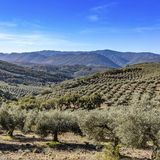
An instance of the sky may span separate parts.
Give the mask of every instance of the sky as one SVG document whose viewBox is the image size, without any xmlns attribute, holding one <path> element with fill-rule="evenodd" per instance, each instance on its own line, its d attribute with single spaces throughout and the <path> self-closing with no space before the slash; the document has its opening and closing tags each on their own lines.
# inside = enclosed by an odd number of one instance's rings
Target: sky
<svg viewBox="0 0 160 160">
<path fill-rule="evenodd" d="M 77 51 L 109 49 L 120 51 L 151 52 L 160 53 L 160 0 L 0 0 L 0 52 L 10 53 L 11 52 L 23 52 L 45 50 Z"/>
</svg>

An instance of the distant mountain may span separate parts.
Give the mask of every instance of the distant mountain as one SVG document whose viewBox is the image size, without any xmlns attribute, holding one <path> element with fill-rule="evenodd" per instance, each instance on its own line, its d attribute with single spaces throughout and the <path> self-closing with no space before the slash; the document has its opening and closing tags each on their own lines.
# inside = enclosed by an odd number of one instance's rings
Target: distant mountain
<svg viewBox="0 0 160 160">
<path fill-rule="evenodd" d="M 24 64 L 24 63 L 28 64 L 30 63 L 37 64 L 52 65 L 57 66 L 71 65 L 76 65 L 97 66 L 103 66 L 111 68 L 118 68 L 123 67 L 130 64 L 135 64 L 149 62 L 160 62 L 160 55 L 152 53 L 146 52 L 142 53 L 128 52 L 121 52 L 109 50 L 96 50 L 98 51 L 82 52 L 71 52 L 51 51 L 42 51 L 23 53 L 16 53 L 6 54 L 0 53 L 0 60 L 8 61 L 8 62 Z"/>
<path fill-rule="evenodd" d="M 97 55 L 98 54 L 102 55 L 104 56 L 111 60 L 118 65 L 122 67 L 123 67 L 130 64 L 136 64 L 148 62 L 160 62 L 160 55 L 148 52 L 142 52 L 138 53 L 132 52 L 120 52 L 108 50 L 103 50 L 105 51 L 95 51 Z"/>
</svg>

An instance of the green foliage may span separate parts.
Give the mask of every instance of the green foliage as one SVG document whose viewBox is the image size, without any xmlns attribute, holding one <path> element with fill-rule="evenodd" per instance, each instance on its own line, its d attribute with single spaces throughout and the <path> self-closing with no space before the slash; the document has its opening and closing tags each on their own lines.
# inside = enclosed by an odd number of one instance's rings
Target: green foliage
<svg viewBox="0 0 160 160">
<path fill-rule="evenodd" d="M 57 146 L 63 144 L 61 142 L 51 141 L 53 142 L 48 142 L 47 145 L 48 146 L 51 148 L 56 148 Z"/>
<path fill-rule="evenodd" d="M 39 116 L 39 111 L 36 109 L 32 110 L 34 109 L 27 111 L 26 114 L 25 123 L 23 128 L 23 132 L 26 133 L 30 132 L 34 132 L 35 130 L 36 122 L 38 114 Z"/>
<path fill-rule="evenodd" d="M 140 103 L 136 103 L 131 106 L 127 106 L 127 107 L 122 106 L 118 108 L 115 108 L 111 109 L 113 120 L 115 126 L 115 130 L 116 134 L 119 138 L 123 144 L 129 145 L 137 147 L 144 147 L 146 146 L 148 141 L 152 141 L 155 146 L 159 147 L 160 145 L 158 141 L 159 141 L 160 123 L 160 104 L 155 104 L 151 103 L 148 101 L 145 102 L 141 104 Z"/>
<path fill-rule="evenodd" d="M 54 99 L 50 99 L 48 100 L 43 102 L 43 100 L 40 105 L 40 109 L 45 110 L 43 109 L 47 110 L 52 109 L 56 109 L 56 100 Z"/>
<path fill-rule="evenodd" d="M 44 95 L 52 93 L 52 91 L 50 90 L 43 90 L 41 93 L 41 95 Z"/>
<path fill-rule="evenodd" d="M 118 145 L 115 150 L 115 148 L 114 148 L 112 144 L 107 144 L 105 147 L 105 149 L 103 155 L 99 155 L 100 158 L 98 159 L 103 160 L 120 160 L 119 149 Z"/>
<path fill-rule="evenodd" d="M 78 104 L 80 108 L 87 109 L 89 110 L 99 108 L 104 101 L 104 100 L 100 94 L 94 94 L 90 96 L 86 96 L 79 98 Z"/>
<path fill-rule="evenodd" d="M 0 98 L 4 100 L 4 101 L 7 100 L 16 100 L 16 99 L 11 93 L 2 91 L 1 89 L 0 91 Z"/>
<path fill-rule="evenodd" d="M 5 93 L 7 99 L 14 100 L 15 98 L 18 99 L 25 96 L 31 95 L 35 96 L 37 95 L 44 90 L 44 87 L 36 86 L 28 86 L 20 84 L 21 85 L 15 84 L 9 84 L 4 82 L 0 82 L 0 86 L 1 90 Z"/>
<path fill-rule="evenodd" d="M 89 113 L 85 113 L 88 114 L 83 118 L 85 119 L 80 120 L 80 126 L 84 134 L 90 136 L 88 137 L 93 138 L 98 141 L 109 141 L 113 143 L 113 147 L 115 152 L 119 143 L 121 143 L 127 146 L 129 146 L 139 148 L 139 147 L 143 148 L 148 146 L 148 142 L 152 142 L 153 143 L 153 147 L 157 155 L 157 152 L 160 148 L 160 140 L 159 142 L 160 136 L 160 104 L 158 103 L 150 103 L 150 102 L 146 100 L 146 102 L 142 103 L 136 103 L 131 106 L 129 106 L 113 107 L 105 111 L 104 110 L 100 111 L 93 111 Z"/>
<path fill-rule="evenodd" d="M 36 99 L 36 98 L 32 96 L 29 96 L 25 97 L 19 100 L 18 105 L 21 109 L 27 109 L 25 110 L 34 109 L 40 109 L 40 107 L 41 101 Z"/>
<path fill-rule="evenodd" d="M 13 131 L 16 129 L 24 130 L 23 129 L 25 123 L 26 111 L 24 110 L 22 110 L 18 108 L 10 108 L 4 107 L 0 109 L 0 124 L 3 129 L 7 131 L 9 136 L 13 136 Z"/>
<path fill-rule="evenodd" d="M 60 110 L 73 109 L 73 110 L 78 108 L 91 110 L 92 109 L 99 108 L 104 101 L 104 100 L 100 94 L 94 94 L 90 96 L 86 96 L 82 97 L 78 94 L 67 94 L 65 95 L 60 97 L 47 100 L 43 102 L 41 102 L 41 104 L 40 108 L 43 109 L 58 109 Z"/>
<path fill-rule="evenodd" d="M 93 138 L 98 141 L 107 141 L 114 138 L 113 129 L 111 126 L 111 122 L 107 114 L 107 112 L 104 112 L 96 110 L 89 113 L 86 113 L 86 116 L 82 119 L 80 119 L 80 126 L 84 134 L 90 136 L 88 137 Z"/>
<path fill-rule="evenodd" d="M 76 126 L 77 128 L 78 126 L 74 120 L 75 120 L 72 114 L 66 112 L 62 112 L 55 110 L 56 111 L 42 112 L 40 113 L 37 119 L 36 124 L 36 133 L 37 133 L 44 137 L 48 136 L 50 133 L 53 137 L 53 140 L 56 141 L 58 141 L 58 134 L 71 131 L 72 132 L 77 132 Z"/>
<path fill-rule="evenodd" d="M 75 95 L 75 94 L 79 96 L 79 105 L 75 108 L 85 108 L 85 109 L 89 108 L 94 109 L 97 105 L 90 105 L 91 97 L 94 95 L 99 94 L 105 101 L 104 103 L 106 107 L 115 106 L 128 105 L 132 105 L 136 101 L 142 102 L 145 97 L 149 100 L 157 99 L 157 101 L 160 101 L 159 93 L 160 69 L 160 64 L 149 63 L 147 64 L 141 64 L 129 66 L 122 69 L 118 69 L 108 70 L 104 72 L 101 72 L 95 75 L 87 77 L 66 81 L 60 84 L 54 86 L 52 93 L 47 96 L 41 96 L 40 98 L 48 99 L 60 97 Z M 60 102 L 61 103 L 64 99 L 61 99 Z"/>
</svg>

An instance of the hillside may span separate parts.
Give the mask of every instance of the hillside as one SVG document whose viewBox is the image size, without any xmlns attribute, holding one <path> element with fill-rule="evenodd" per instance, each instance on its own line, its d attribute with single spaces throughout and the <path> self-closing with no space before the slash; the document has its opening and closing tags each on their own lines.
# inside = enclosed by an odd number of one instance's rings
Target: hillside
<svg viewBox="0 0 160 160">
<path fill-rule="evenodd" d="M 79 65 L 75 65 L 69 66 L 71 65 L 59 66 L 49 65 L 29 64 L 24 65 L 28 67 L 29 67 L 35 70 L 42 71 L 52 74 L 61 74 L 66 75 L 66 76 L 75 78 L 78 77 L 91 75 L 96 73 L 100 71 L 106 70 L 109 68 L 102 66 L 89 66 Z"/>
<path fill-rule="evenodd" d="M 109 50 L 96 50 L 98 51 L 82 52 L 74 52 L 46 51 L 42 51 L 23 53 L 19 54 L 19 53 L 6 54 L 0 53 L 0 60 L 2 60 L 10 62 L 23 64 L 26 63 L 40 64 L 49 65 L 61 66 L 68 65 L 76 65 L 97 66 L 103 66 L 111 68 L 118 68 L 123 67 L 129 64 L 134 64 L 148 62 L 160 62 L 160 55 L 152 53 L 146 52 L 142 53 L 128 52 L 121 52 Z"/>
<path fill-rule="evenodd" d="M 46 84 L 49 82 L 55 82 L 55 83 L 59 82 L 76 77 L 84 76 L 93 74 L 99 71 L 106 70 L 107 68 L 105 67 L 97 66 L 86 66 L 82 65 L 66 66 L 57 66 L 49 65 L 31 64 L 33 63 L 20 64 L 18 65 L 3 61 L 0 61 L 0 81 L 2 81 L 19 84 L 42 84 L 42 83 Z"/>
<path fill-rule="evenodd" d="M 130 52 L 120 52 L 108 50 L 103 50 L 105 51 L 96 51 L 96 53 L 104 56 L 108 58 L 118 65 L 123 67 L 130 64 L 136 64 L 148 62 L 160 62 L 160 55 L 148 52 L 142 52 L 138 53 Z"/>
<path fill-rule="evenodd" d="M 35 95 L 40 94 L 43 90 L 47 90 L 48 88 L 48 84 L 52 86 L 54 83 L 58 83 L 63 81 L 77 77 L 89 75 L 93 74 L 99 71 L 106 70 L 106 68 L 104 67 L 91 67 L 75 65 L 76 66 L 57 66 L 43 65 L 27 64 L 22 66 L 9 63 L 4 61 L 0 61 L 0 90 L 9 95 L 10 94 L 17 98 L 19 98 L 28 95 Z"/>
<path fill-rule="evenodd" d="M 0 81 L 2 81 L 10 83 L 21 84 L 33 84 L 31 85 L 37 84 L 35 85 L 41 84 L 45 84 L 49 82 L 59 82 L 64 80 L 67 79 L 72 78 L 62 74 L 50 74 L 46 72 L 40 71 L 35 70 L 27 67 L 24 67 L 17 65 L 2 61 L 0 61 Z"/>
<path fill-rule="evenodd" d="M 66 81 L 60 84 L 61 85 L 56 85 L 53 89 L 53 93 L 41 97 L 41 99 L 50 99 L 54 97 L 62 96 L 68 94 L 78 94 L 82 97 L 85 96 L 89 96 L 96 93 L 101 94 L 105 100 L 104 106 L 123 105 L 127 105 L 131 104 L 136 101 L 142 101 L 146 98 L 150 100 L 155 99 L 160 100 L 160 63 L 144 63 L 146 64 L 142 64 L 132 65 L 122 69 L 114 69 L 107 71 L 95 74 L 95 75 L 84 78 L 78 78 L 80 79 Z"/>
<path fill-rule="evenodd" d="M 0 107 L 2 103 L 2 102 L 8 100 L 14 100 L 15 98 L 11 93 L 2 91 L 1 89 L 0 91 Z"/>
</svg>

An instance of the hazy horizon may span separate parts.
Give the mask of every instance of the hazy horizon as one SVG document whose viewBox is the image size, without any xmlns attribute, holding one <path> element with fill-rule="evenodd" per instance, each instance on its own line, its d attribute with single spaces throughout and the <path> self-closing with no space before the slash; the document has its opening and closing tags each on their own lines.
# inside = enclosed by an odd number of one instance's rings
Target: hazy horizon
<svg viewBox="0 0 160 160">
<path fill-rule="evenodd" d="M 134 53 L 138 53 L 136 54 L 141 53 L 147 53 L 160 54 L 160 51 L 159 53 L 147 51 L 123 51 L 111 49 L 97 49 L 95 50 L 37 50 L 29 51 L 15 52 L 1 52 L 0 50 L 0 53 L 5 54 L 12 54 L 16 53 L 17 54 L 26 53 L 37 52 L 48 51 L 63 52 L 92 52 L 99 51 L 103 51 L 107 50 L 112 51 L 125 53 L 129 52 Z"/>
</svg>

